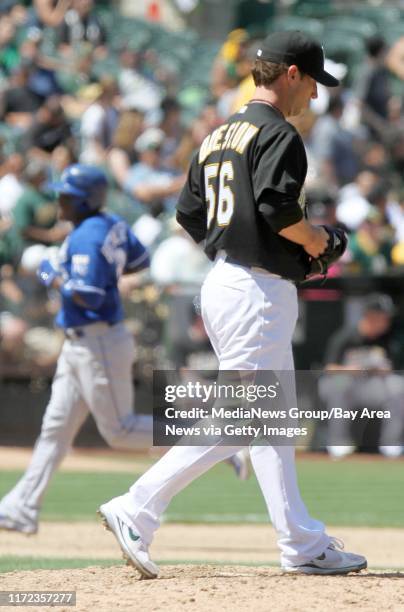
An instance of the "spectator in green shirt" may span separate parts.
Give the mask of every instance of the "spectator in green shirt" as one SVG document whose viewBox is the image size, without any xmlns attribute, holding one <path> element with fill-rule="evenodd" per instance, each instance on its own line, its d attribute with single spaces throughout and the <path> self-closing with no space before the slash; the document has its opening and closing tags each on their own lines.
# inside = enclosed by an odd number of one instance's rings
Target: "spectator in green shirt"
<svg viewBox="0 0 404 612">
<path fill-rule="evenodd" d="M 394 230 L 387 222 L 376 208 L 372 206 L 366 218 L 361 224 L 355 233 L 351 234 L 349 245 L 349 250 L 351 254 L 351 262 L 350 267 L 353 271 L 364 274 L 383 274 L 391 264 L 391 251 L 394 244 Z"/>
<path fill-rule="evenodd" d="M 13 227 L 15 250 L 16 254 L 21 255 L 26 248 L 35 244 L 52 245 L 59 243 L 65 238 L 69 230 L 66 226 L 57 224 L 57 205 L 46 193 L 44 187 L 47 177 L 47 166 L 35 160 L 28 163 L 24 172 L 25 188 L 23 193 L 18 200 L 13 211 Z"/>
<path fill-rule="evenodd" d="M 0 18 L 0 66 L 8 75 L 20 62 L 20 55 L 15 41 L 16 29 L 12 19 L 7 15 L 2 15 Z"/>
</svg>

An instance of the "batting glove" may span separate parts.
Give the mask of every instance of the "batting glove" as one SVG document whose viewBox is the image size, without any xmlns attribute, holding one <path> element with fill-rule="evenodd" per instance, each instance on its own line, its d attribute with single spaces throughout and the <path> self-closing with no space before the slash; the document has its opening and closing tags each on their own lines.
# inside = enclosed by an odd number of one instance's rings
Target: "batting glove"
<svg viewBox="0 0 404 612">
<path fill-rule="evenodd" d="M 60 274 L 58 270 L 54 268 L 50 261 L 48 259 L 44 259 L 40 264 L 37 272 L 37 276 L 40 282 L 47 287 L 50 287 L 55 279 Z"/>
</svg>

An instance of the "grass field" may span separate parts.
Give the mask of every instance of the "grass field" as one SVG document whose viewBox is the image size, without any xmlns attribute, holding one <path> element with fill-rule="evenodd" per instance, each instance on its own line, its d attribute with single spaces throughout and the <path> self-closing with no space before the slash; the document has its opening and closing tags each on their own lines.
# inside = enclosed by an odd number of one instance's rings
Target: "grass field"
<svg viewBox="0 0 404 612">
<path fill-rule="evenodd" d="M 404 527 L 404 462 L 394 462 L 356 459 L 340 462 L 304 459 L 298 461 L 299 480 L 303 497 L 312 515 L 330 525 L 357 526 Z M 263 500 L 254 475 L 246 482 L 238 482 L 229 466 L 218 465 L 191 485 L 174 499 L 167 512 L 166 520 L 180 522 L 214 522 L 218 523 L 267 522 L 267 515 Z M 42 519 L 59 521 L 96 520 L 95 511 L 100 503 L 127 490 L 137 476 L 126 473 L 100 473 L 58 472 L 55 477 L 46 496 L 42 514 Z M 21 473 L 16 471 L 1 471 L 0 476 L 0 497 L 12 487 Z"/>
</svg>

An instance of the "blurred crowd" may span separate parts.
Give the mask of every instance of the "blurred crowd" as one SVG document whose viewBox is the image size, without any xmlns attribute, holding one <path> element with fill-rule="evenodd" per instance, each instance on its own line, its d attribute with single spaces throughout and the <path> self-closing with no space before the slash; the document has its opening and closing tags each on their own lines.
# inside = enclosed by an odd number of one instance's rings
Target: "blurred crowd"
<svg viewBox="0 0 404 612">
<path fill-rule="evenodd" d="M 58 296 L 47 292 L 36 282 L 35 273 L 42 256 L 62 243 L 70 228 L 58 220 L 54 194 L 46 186 L 74 161 L 103 166 L 111 180 L 107 208 L 124 216 L 153 254 L 150 273 L 141 280 L 123 279 L 121 288 L 131 313 L 137 313 L 132 322 L 150 370 L 154 363 L 198 367 L 198 358 L 189 363 L 189 355 L 210 352 L 194 297 L 210 263 L 176 223 L 174 209 L 191 157 L 207 134 L 250 99 L 253 89 L 250 71 L 260 40 L 242 28 L 231 31 L 222 46 L 200 41 L 195 33 L 186 31 L 170 36 L 161 24 L 152 33 L 161 43 L 154 45 L 149 23 L 112 21 L 107 6 L 88 0 L 35 0 L 29 3 L 1 0 L 0 13 L 0 321 L 3 373 L 35 374 L 51 371 L 62 340 L 50 325 L 58 304 Z M 404 78 L 404 37 L 387 44 L 379 34 L 366 39 L 366 52 L 352 77 L 351 66 L 327 59 L 327 69 L 342 81 L 335 92 L 321 86 L 309 112 L 293 121 L 307 146 L 309 165 L 306 193 L 310 217 L 321 223 L 341 224 L 350 233 L 350 245 L 345 257 L 332 269 L 332 276 L 398 274 L 404 263 L 404 129 L 401 86 Z M 207 64 L 209 47 L 217 55 Z M 164 37 L 167 52 L 161 51 Z"/>
<path fill-rule="evenodd" d="M 381 274 L 404 265 L 404 191 L 404 119 L 402 111 L 403 95 L 393 94 L 391 82 L 401 85 L 404 74 L 404 36 L 389 47 L 380 35 L 373 35 L 365 41 L 366 53 L 360 65 L 356 67 L 356 78 L 350 81 L 348 66 L 327 59 L 327 69 L 341 80 L 341 86 L 332 90 L 319 86 L 317 99 L 313 101 L 310 110 L 292 121 L 304 139 L 309 161 L 309 169 L 306 188 L 310 216 L 319 222 L 337 223 L 346 228 L 350 235 L 349 251 L 339 267 L 338 274 Z M 218 99 L 217 109 L 223 118 L 238 108 L 251 97 L 254 85 L 248 71 L 260 42 L 251 41 L 245 31 L 238 30 L 231 33 L 214 65 L 212 77 L 212 92 Z"/>
</svg>

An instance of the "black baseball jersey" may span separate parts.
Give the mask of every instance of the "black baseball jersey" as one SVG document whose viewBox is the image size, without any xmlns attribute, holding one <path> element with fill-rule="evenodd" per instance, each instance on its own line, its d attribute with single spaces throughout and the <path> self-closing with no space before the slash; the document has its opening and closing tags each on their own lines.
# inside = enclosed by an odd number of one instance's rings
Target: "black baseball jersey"
<svg viewBox="0 0 404 612">
<path fill-rule="evenodd" d="M 212 261 L 219 250 L 224 250 L 230 258 L 244 265 L 262 267 L 275 274 L 294 280 L 303 280 L 308 266 L 308 256 L 301 246 L 282 237 L 277 233 L 283 228 L 299 222 L 305 214 L 303 186 L 307 171 L 307 159 L 303 143 L 295 128 L 285 120 L 279 111 L 268 104 L 259 102 L 250 102 L 204 140 L 198 152 L 193 158 L 186 182 L 177 204 L 177 220 L 198 243 L 205 239 L 205 252 Z"/>
</svg>

